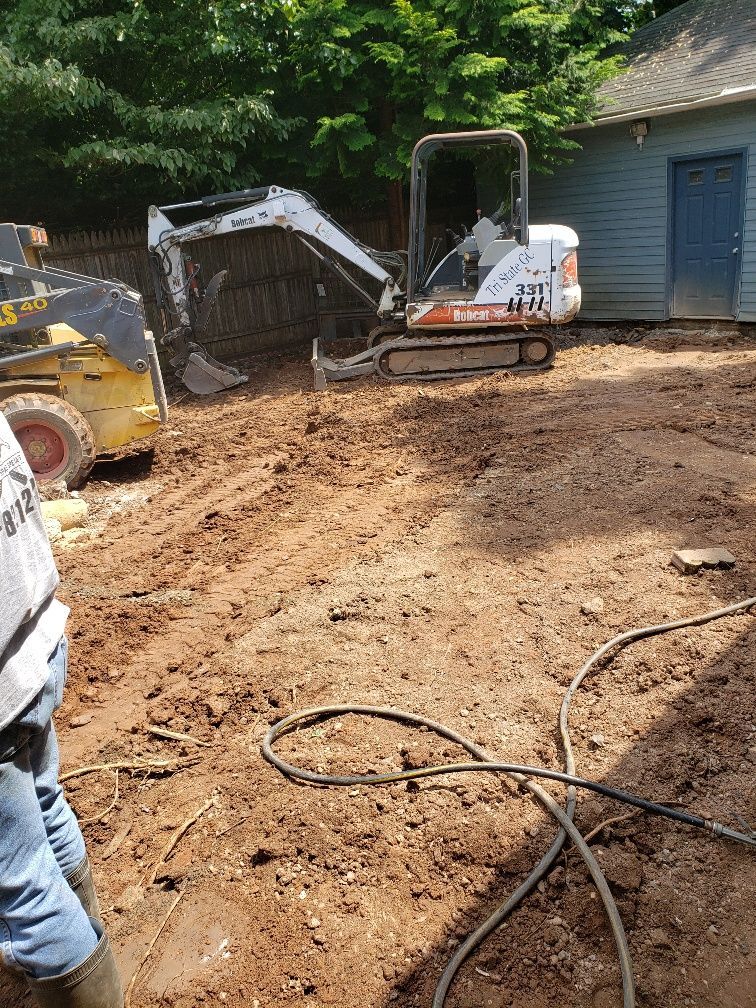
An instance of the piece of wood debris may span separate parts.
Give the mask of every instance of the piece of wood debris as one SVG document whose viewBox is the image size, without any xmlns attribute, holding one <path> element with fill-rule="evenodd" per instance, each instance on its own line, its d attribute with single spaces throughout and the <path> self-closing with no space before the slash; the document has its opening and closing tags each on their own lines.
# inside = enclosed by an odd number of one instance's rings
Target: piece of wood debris
<svg viewBox="0 0 756 1008">
<path fill-rule="evenodd" d="M 199 760 L 198 755 L 180 759 L 156 760 L 139 759 L 132 761 L 123 761 L 83 766 L 61 775 L 59 779 L 61 783 L 82 775 L 109 770 L 145 770 L 153 772 L 166 772 L 194 764 Z"/>
<path fill-rule="evenodd" d="M 132 825 L 130 821 L 119 829 L 103 852 L 102 857 L 103 860 L 107 859 L 113 855 L 119 849 L 131 831 Z"/>
<path fill-rule="evenodd" d="M 686 574 L 697 574 L 702 568 L 715 569 L 732 569 L 736 563 L 736 559 L 726 548 L 720 547 L 681 549 L 673 552 L 671 559 L 672 565 L 680 572 Z"/>
<path fill-rule="evenodd" d="M 217 839 L 226 835 L 250 819 L 255 815 L 252 813 L 243 817 L 214 835 Z"/>
<path fill-rule="evenodd" d="M 169 739 L 188 742 L 203 747 L 212 747 L 212 743 L 201 740 L 191 735 L 181 732 L 164 729 L 156 725 L 148 724 L 147 731 L 156 736 Z"/>
<path fill-rule="evenodd" d="M 119 777 L 120 769 L 116 767 L 115 774 L 115 787 L 113 799 L 110 804 L 105 810 L 94 816 L 83 819 L 79 819 L 79 825 L 80 827 L 100 821 L 108 815 L 115 807 L 119 799 Z"/>
<path fill-rule="evenodd" d="M 169 842 L 156 863 L 152 872 L 148 880 L 148 885 L 153 885 L 160 870 L 165 864 L 168 857 L 183 836 L 188 830 L 208 809 L 217 804 L 217 799 L 215 794 L 211 798 L 207 799 L 197 812 L 180 825 L 173 834 Z"/>
</svg>

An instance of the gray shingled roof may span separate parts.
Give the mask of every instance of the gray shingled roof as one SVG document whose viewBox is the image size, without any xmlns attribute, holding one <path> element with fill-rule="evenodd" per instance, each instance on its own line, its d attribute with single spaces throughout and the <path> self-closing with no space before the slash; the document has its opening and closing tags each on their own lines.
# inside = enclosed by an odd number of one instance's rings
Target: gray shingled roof
<svg viewBox="0 0 756 1008">
<path fill-rule="evenodd" d="M 623 49 L 628 61 L 628 71 L 602 85 L 600 92 L 602 107 L 597 118 L 691 100 L 714 97 L 727 90 L 756 86 L 756 0 L 688 0 L 681 6 L 654 20 L 636 32 Z"/>
</svg>

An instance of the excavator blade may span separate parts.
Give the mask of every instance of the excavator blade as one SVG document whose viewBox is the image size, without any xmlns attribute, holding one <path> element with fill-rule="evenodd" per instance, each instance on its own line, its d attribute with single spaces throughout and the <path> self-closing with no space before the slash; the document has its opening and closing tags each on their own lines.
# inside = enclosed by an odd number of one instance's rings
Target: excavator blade
<svg viewBox="0 0 756 1008">
<path fill-rule="evenodd" d="M 323 354 L 320 340 L 317 336 L 313 341 L 311 363 L 314 373 L 314 387 L 316 391 L 326 391 L 328 381 L 345 379 L 370 374 L 375 371 L 374 359 L 379 348 L 372 347 L 346 360 L 335 360 L 328 357 Z"/>
<path fill-rule="evenodd" d="M 248 381 L 248 377 L 237 369 L 220 363 L 210 356 L 199 347 L 194 346 L 183 364 L 177 367 L 176 374 L 187 388 L 192 392 L 199 395 L 207 395 L 215 393 L 244 384 Z"/>
</svg>

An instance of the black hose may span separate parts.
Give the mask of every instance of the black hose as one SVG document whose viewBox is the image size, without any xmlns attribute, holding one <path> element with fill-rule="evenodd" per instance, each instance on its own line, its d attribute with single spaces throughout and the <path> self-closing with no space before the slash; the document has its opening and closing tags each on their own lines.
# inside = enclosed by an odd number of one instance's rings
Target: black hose
<svg viewBox="0 0 756 1008">
<path fill-rule="evenodd" d="M 533 889 L 548 871 L 562 848 L 564 839 L 568 835 L 587 866 L 604 905 L 615 940 L 622 978 L 623 994 L 623 1008 L 634 1008 L 634 982 L 630 952 L 620 915 L 609 886 L 590 849 L 566 812 L 546 790 L 523 775 L 512 764 L 512 769 L 504 771 L 518 784 L 527 789 L 561 825 L 557 839 L 516 891 L 461 944 L 449 961 L 435 989 L 432 1008 L 443 1008 L 448 990 L 461 964 Z M 346 713 L 352 713 L 389 718 L 423 726 L 460 745 L 479 759 L 480 763 L 458 765 L 459 769 L 494 770 L 494 760 L 480 747 L 448 727 L 421 716 L 394 709 L 359 705 L 339 705 L 306 710 L 283 719 L 272 726 L 267 733 L 262 746 L 263 755 L 285 775 L 312 783 L 348 785 L 387 782 L 386 774 L 351 778 L 314 774 L 287 763 L 273 752 L 272 743 L 295 724 L 312 717 L 324 719 Z M 420 771 L 405 771 L 391 777 L 397 780 L 432 774 Z M 442 773 L 455 770 L 454 764 L 425 769 Z"/>
<path fill-rule="evenodd" d="M 591 656 L 571 682 L 560 708 L 559 724 L 568 772 L 496 761 L 483 749 L 444 725 L 418 715 L 394 709 L 363 705 L 336 705 L 314 708 L 292 714 L 271 726 L 262 743 L 263 756 L 286 776 L 325 786 L 353 786 L 363 784 L 381 784 L 458 772 L 482 772 L 505 773 L 530 791 L 560 824 L 559 832 L 539 863 L 506 902 L 463 942 L 448 963 L 434 993 L 433 1008 L 443 1008 L 447 992 L 458 969 L 467 957 L 532 890 L 558 856 L 568 834 L 586 863 L 604 903 L 615 938 L 622 976 L 624 1007 L 631 1008 L 635 1005 L 633 974 L 629 948 L 620 917 L 606 881 L 590 850 L 572 822 L 576 803 L 576 788 L 584 788 L 643 810 L 756 848 L 756 834 L 741 833 L 716 822 L 651 801 L 618 789 L 576 776 L 568 722 L 569 708 L 572 697 L 591 670 L 613 649 L 642 638 L 706 622 L 750 608 L 756 603 L 756 597 L 702 615 L 628 631 L 607 642 Z M 448 764 L 386 774 L 358 775 L 327 775 L 301 769 L 278 757 L 273 750 L 273 743 L 295 725 L 312 718 L 325 719 L 349 713 L 379 717 L 425 727 L 462 746 L 480 762 Z M 528 775 L 555 780 L 568 784 L 566 809 L 562 809 L 540 786 L 529 780 Z"/>
<path fill-rule="evenodd" d="M 493 761 L 444 764 L 382 774 L 350 775 L 326 775 L 296 767 L 277 756 L 269 746 L 292 725 L 309 718 L 327 719 L 351 713 L 413 723 L 437 732 L 443 727 L 439 723 L 396 709 L 347 704 L 308 709 L 283 719 L 270 728 L 263 743 L 263 752 L 266 758 L 284 774 L 314 784 L 333 786 L 351 786 L 370 784 L 382 784 L 413 780 L 449 773 L 482 772 L 528 775 L 557 781 L 579 788 L 590 790 L 605 797 L 633 806 L 653 815 L 662 816 L 687 825 L 721 834 L 722 824 L 635 795 L 631 793 L 571 774 L 536 766 Z M 732 838 L 756 848 L 756 838 L 736 832 Z"/>
</svg>

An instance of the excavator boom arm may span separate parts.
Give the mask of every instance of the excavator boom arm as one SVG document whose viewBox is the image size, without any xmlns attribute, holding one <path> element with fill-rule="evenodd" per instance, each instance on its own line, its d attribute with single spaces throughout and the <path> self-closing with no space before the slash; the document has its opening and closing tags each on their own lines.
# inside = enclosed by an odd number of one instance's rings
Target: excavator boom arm
<svg viewBox="0 0 756 1008">
<path fill-rule="evenodd" d="M 184 204 L 150 208 L 148 222 L 148 243 L 157 265 L 162 294 L 170 297 L 169 311 L 184 325 L 192 325 L 189 293 L 191 278 L 186 275 L 181 250 L 183 243 L 203 238 L 233 234 L 243 230 L 279 227 L 299 238 L 309 249 L 347 282 L 384 317 L 391 317 L 403 295 L 393 275 L 356 239 L 323 212 L 307 194 L 274 186 L 225 194 Z M 380 301 L 373 300 L 340 265 L 311 244 L 315 240 L 384 286 Z M 177 209 L 216 206 L 240 201 L 243 205 L 219 212 L 211 217 L 183 226 L 174 227 L 165 212 Z"/>
</svg>

